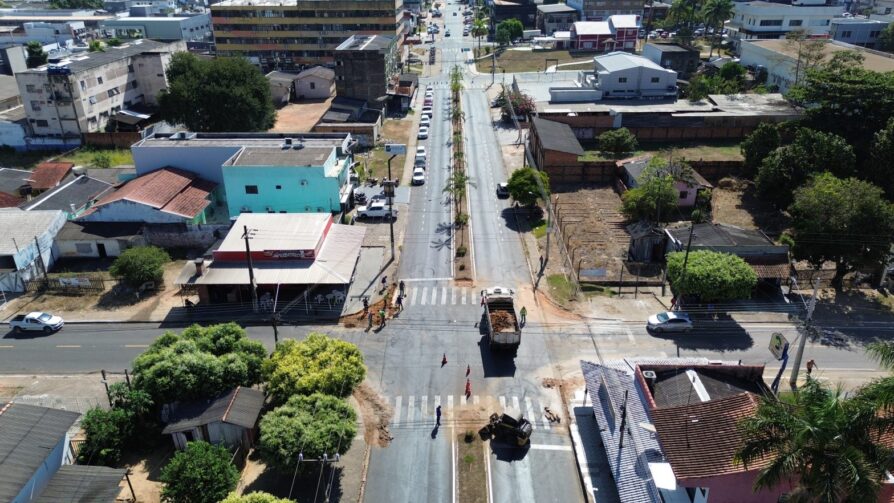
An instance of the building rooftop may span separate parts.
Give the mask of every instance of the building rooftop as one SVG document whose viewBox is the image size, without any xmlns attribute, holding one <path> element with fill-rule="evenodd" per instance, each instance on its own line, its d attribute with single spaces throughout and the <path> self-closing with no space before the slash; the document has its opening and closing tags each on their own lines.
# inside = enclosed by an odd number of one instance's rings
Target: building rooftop
<svg viewBox="0 0 894 503">
<path fill-rule="evenodd" d="M 0 75 L 0 101 L 4 101 L 8 99 L 13 98 L 20 95 L 20 93 L 15 76 L 4 75 Z"/>
<path fill-rule="evenodd" d="M 623 28 L 621 29 L 630 28 L 640 28 L 640 17 L 642 17 L 638 15 L 626 14 L 621 15 L 613 15 L 609 16 L 609 21 L 614 28 Z"/>
<path fill-rule="evenodd" d="M 114 503 L 121 492 L 120 484 L 126 473 L 126 469 L 118 469 L 101 466 L 63 465 L 53 476 L 45 488 L 33 502 L 38 503 L 50 503 L 69 502 Z"/>
<path fill-rule="evenodd" d="M 62 227 L 56 237 L 57 240 L 73 241 L 80 240 L 115 239 L 129 239 L 142 234 L 143 223 L 139 222 L 82 222 L 68 221 Z"/>
<path fill-rule="evenodd" d="M 271 71 L 265 75 L 269 81 L 274 82 L 290 85 L 297 78 L 298 74 L 279 71 Z"/>
<path fill-rule="evenodd" d="M 250 429 L 254 427 L 264 403 L 264 391 L 243 387 L 238 387 L 233 390 L 209 399 L 183 403 L 170 404 L 172 411 L 168 417 L 166 426 L 161 433 L 168 434 L 187 430 L 218 421 L 239 426 Z"/>
<path fill-rule="evenodd" d="M 334 49 L 337 51 L 383 51 L 388 49 L 394 42 L 394 38 L 386 35 L 352 35 Z"/>
<path fill-rule="evenodd" d="M 594 63 L 598 66 L 609 72 L 620 71 L 635 68 L 648 68 L 665 72 L 670 71 L 644 57 L 620 51 L 616 51 L 607 54 L 594 57 Z"/>
<path fill-rule="evenodd" d="M 610 35 L 612 31 L 608 21 L 578 21 L 573 24 L 574 31 L 580 36 L 582 35 L 586 36 L 591 35 Z"/>
<path fill-rule="evenodd" d="M 324 79 L 330 80 L 334 79 L 335 75 L 334 70 L 323 66 L 314 66 L 299 73 L 296 78 L 300 80 L 301 79 L 313 76 Z"/>
<path fill-rule="evenodd" d="M 537 5 L 537 11 L 544 13 L 565 13 L 576 12 L 576 9 L 567 5 L 563 3 L 559 3 L 555 4 Z"/>
<path fill-rule="evenodd" d="M 31 187 L 36 190 L 46 190 L 57 186 L 69 173 L 74 168 L 74 163 L 66 162 L 44 162 L 36 166 L 32 172 L 31 177 Z"/>
<path fill-rule="evenodd" d="M 845 51 L 855 51 L 864 57 L 862 64 L 863 69 L 882 73 L 894 71 L 894 55 L 857 46 L 834 40 L 825 42 L 823 47 L 824 61 L 829 61 L 835 53 Z M 769 39 L 765 40 L 742 40 L 742 48 L 752 45 L 786 56 L 793 61 L 797 61 L 797 48 L 788 43 L 783 39 Z"/>
<path fill-rule="evenodd" d="M 292 148 L 246 147 L 226 162 L 223 166 L 275 166 L 300 167 L 323 166 L 332 154 L 334 147 L 305 147 L 297 150 Z"/>
<path fill-rule="evenodd" d="M 26 211 L 16 208 L 5 208 L 0 210 L 0 255 L 14 255 L 26 243 L 33 243 L 35 236 L 39 236 L 48 230 L 55 221 L 61 216 L 61 212 L 57 210 L 44 210 Z"/>
<path fill-rule="evenodd" d="M 882 29 L 886 26 L 891 23 L 878 19 L 874 19 L 858 17 L 852 17 L 848 18 L 838 18 L 832 19 L 831 24 L 872 24 L 879 25 Z"/>
<path fill-rule="evenodd" d="M 296 133 L 169 133 L 155 134 L 134 144 L 133 147 L 168 147 L 172 148 L 195 147 L 199 148 L 214 146 L 238 148 L 243 147 L 281 147 L 287 139 L 304 144 L 307 147 L 313 147 L 332 146 L 346 148 L 350 145 L 351 137 L 350 133 Z"/>
<path fill-rule="evenodd" d="M 332 223 L 332 216 L 328 213 L 290 213 L 284 214 L 242 213 L 238 217 L 231 230 L 221 244 L 217 251 L 222 252 L 238 252 L 244 254 L 245 244 L 242 234 L 242 229 L 246 226 L 253 231 L 251 238 L 251 250 L 259 252 L 281 250 L 305 250 L 316 249 L 318 244 L 325 236 L 326 230 Z"/>
<path fill-rule="evenodd" d="M 21 188 L 30 184 L 30 178 L 32 173 L 29 171 L 10 168 L 0 168 L 0 192 L 2 192 L 16 196 L 19 196 Z"/>
<path fill-rule="evenodd" d="M 0 406 L 0 472 L 0 501 L 14 501 L 24 486 L 44 463 L 57 444 L 61 441 L 80 415 L 75 412 L 17 403 L 8 403 Z"/>
<path fill-rule="evenodd" d="M 730 367 L 720 366 L 696 366 L 678 367 L 642 365 L 640 369 L 653 371 L 656 376 L 654 381 L 647 380 L 647 387 L 651 394 L 655 407 L 661 408 L 695 404 L 725 398 L 747 392 L 762 396 L 770 391 L 763 382 L 762 375 L 763 367 L 743 366 Z"/>
<path fill-rule="evenodd" d="M 62 185 L 46 192 L 24 205 L 22 209 L 31 210 L 37 209 L 46 210 L 61 210 L 69 213 L 73 209 L 80 209 L 113 189 L 113 185 L 101 180 L 94 179 L 83 174 Z"/>
<path fill-rule="evenodd" d="M 720 223 L 703 223 L 694 225 L 692 244 L 698 246 L 775 246 L 772 240 L 758 230 L 751 230 Z M 678 241 L 688 242 L 691 224 L 685 223 L 679 226 L 667 228 L 667 232 Z"/>
<path fill-rule="evenodd" d="M 125 24 L 129 22 L 137 22 L 141 23 L 150 22 L 181 22 L 190 19 L 195 16 L 170 16 L 172 17 L 164 16 L 127 16 L 120 18 L 114 19 L 104 22 L 104 24 Z"/>
<path fill-rule="evenodd" d="M 539 140 L 544 149 L 557 151 L 577 155 L 583 155 L 584 151 L 570 126 L 566 124 L 535 117 L 533 121 Z"/>
<path fill-rule="evenodd" d="M 141 39 L 129 42 L 117 47 L 108 47 L 103 51 L 96 52 L 80 53 L 64 59 L 58 63 L 41 66 L 20 73 L 46 73 L 49 67 L 66 67 L 73 73 L 79 73 L 103 66 L 126 58 L 146 53 L 153 53 L 172 52 L 181 44 L 173 43 L 167 43 L 146 39 Z"/>
<path fill-rule="evenodd" d="M 150 206 L 164 213 L 168 213 L 186 218 L 194 218 L 211 202 L 207 199 L 217 184 L 200 178 L 189 172 L 169 167 L 154 171 L 126 182 L 115 191 L 101 198 L 85 215 L 102 206 L 121 200 L 129 201 Z"/>
<path fill-rule="evenodd" d="M 801 6 L 797 5 L 793 5 L 790 3 L 785 3 L 771 2 L 760 0 L 752 0 L 754 1 L 742 2 L 737 2 L 735 5 L 737 9 L 741 6 L 747 6 L 762 9 L 777 8 L 793 8 L 797 9 L 804 8 L 820 8 L 825 7 L 830 8 L 834 8 L 840 11 L 844 11 L 844 7 L 840 5 L 805 5 Z"/>
<path fill-rule="evenodd" d="M 698 54 L 699 51 L 696 49 L 685 47 L 679 44 L 673 43 L 647 43 L 645 47 L 650 47 L 654 48 L 659 51 L 669 53 L 673 52 L 686 53 L 694 53 Z"/>
</svg>

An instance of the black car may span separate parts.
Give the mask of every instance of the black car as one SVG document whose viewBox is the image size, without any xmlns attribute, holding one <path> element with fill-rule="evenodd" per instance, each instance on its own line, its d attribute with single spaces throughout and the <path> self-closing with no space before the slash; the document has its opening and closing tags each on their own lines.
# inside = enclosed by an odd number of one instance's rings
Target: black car
<svg viewBox="0 0 894 503">
<path fill-rule="evenodd" d="M 497 183 L 496 194 L 498 198 L 508 198 L 509 196 L 508 183 Z"/>
</svg>

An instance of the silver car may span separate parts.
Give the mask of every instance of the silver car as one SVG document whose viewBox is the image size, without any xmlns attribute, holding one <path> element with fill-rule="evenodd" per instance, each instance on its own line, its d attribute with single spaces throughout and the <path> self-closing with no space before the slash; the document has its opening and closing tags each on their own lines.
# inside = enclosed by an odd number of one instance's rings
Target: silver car
<svg viewBox="0 0 894 503">
<path fill-rule="evenodd" d="M 648 318 L 647 329 L 655 333 L 670 332 L 690 332 L 693 328 L 693 323 L 688 314 L 684 312 L 674 311 L 656 313 Z"/>
</svg>

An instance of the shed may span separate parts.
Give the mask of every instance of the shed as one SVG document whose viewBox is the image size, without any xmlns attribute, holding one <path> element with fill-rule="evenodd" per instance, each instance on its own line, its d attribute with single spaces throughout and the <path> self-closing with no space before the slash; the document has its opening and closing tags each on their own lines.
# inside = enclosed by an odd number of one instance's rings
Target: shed
<svg viewBox="0 0 894 503">
<path fill-rule="evenodd" d="M 654 260 L 663 260 L 666 248 L 667 238 L 663 226 L 651 222 L 641 221 L 629 225 L 625 228 L 630 236 L 630 243 L 628 251 L 628 259 L 636 262 L 651 262 Z"/>
<path fill-rule="evenodd" d="M 75 258 L 94 258 L 117 257 L 126 249 L 148 244 L 143 235 L 143 224 L 136 222 L 76 222 L 68 221 L 62 228 L 56 236 L 54 252 L 58 257 Z"/>
<path fill-rule="evenodd" d="M 185 449 L 187 442 L 201 440 L 214 444 L 222 444 L 229 448 L 238 447 L 250 448 L 253 444 L 255 436 L 254 430 L 260 412 L 264 405 L 264 395 L 262 391 L 241 386 L 210 399 L 183 403 L 177 402 L 165 406 L 164 414 L 166 425 L 161 433 L 171 435 L 176 449 Z"/>
<path fill-rule="evenodd" d="M 282 107 L 289 103 L 294 98 L 295 82 L 297 74 L 278 71 L 271 71 L 266 76 L 270 86 L 272 101 L 276 107 Z"/>
<path fill-rule="evenodd" d="M 294 87 L 295 96 L 299 99 L 327 99 L 335 93 L 335 73 L 332 69 L 321 66 L 316 66 L 300 72 L 296 77 Z"/>
<path fill-rule="evenodd" d="M 690 166 L 682 163 L 676 163 L 661 170 L 660 174 L 669 174 L 675 179 L 674 187 L 679 196 L 677 206 L 683 208 L 693 207 L 697 201 L 697 193 L 701 190 L 714 188 L 709 182 Z M 637 187 L 642 181 L 644 174 L 652 159 L 653 155 L 643 155 L 618 161 L 617 164 L 622 182 L 629 189 Z"/>
<path fill-rule="evenodd" d="M 576 164 L 579 156 L 583 155 L 584 151 L 573 131 L 569 125 L 535 117 L 532 121 L 530 140 L 531 146 L 531 153 L 539 169 L 544 169 L 557 166 Z"/>
</svg>

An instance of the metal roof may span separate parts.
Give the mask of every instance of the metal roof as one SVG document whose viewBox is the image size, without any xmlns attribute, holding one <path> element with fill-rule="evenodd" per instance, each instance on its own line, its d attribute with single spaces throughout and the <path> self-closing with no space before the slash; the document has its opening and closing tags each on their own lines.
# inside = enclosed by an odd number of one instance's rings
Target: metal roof
<svg viewBox="0 0 894 503">
<path fill-rule="evenodd" d="M 300 250 L 316 249 L 321 240 L 325 238 L 325 230 L 332 220 L 331 213 L 292 213 L 280 214 L 258 213 L 242 213 L 238 217 L 218 250 L 222 252 L 244 252 L 245 246 L 243 235 L 243 228 L 247 226 L 251 234 L 251 247 L 253 251 L 280 250 Z"/>
<path fill-rule="evenodd" d="M 569 125 L 535 117 L 533 120 L 533 124 L 540 142 L 544 149 L 568 153 L 578 155 L 583 155 L 584 151 Z"/>
<path fill-rule="evenodd" d="M 41 210 L 25 211 L 15 208 L 0 209 L 0 255 L 12 255 L 17 253 L 20 249 L 28 246 L 34 242 L 35 236 L 40 236 L 49 230 L 60 218 L 65 220 L 60 210 Z"/>
<path fill-rule="evenodd" d="M 543 13 L 565 13 L 576 12 L 576 9 L 567 5 L 563 3 L 558 3 L 556 4 L 537 5 L 537 10 Z"/>
<path fill-rule="evenodd" d="M 64 439 L 67 432 L 79 417 L 79 413 L 37 406 L 14 403 L 8 403 L 0 409 L 0 501 L 14 501 L 23 487 L 43 464 L 54 448 Z"/>
<path fill-rule="evenodd" d="M 61 467 L 51 479 L 34 503 L 114 503 L 121 492 L 120 483 L 125 474 L 126 469 L 117 469 L 101 466 L 66 465 Z"/>
<path fill-rule="evenodd" d="M 244 387 L 239 387 L 210 399 L 191 402 L 171 404 L 171 411 L 162 434 L 169 434 L 187 430 L 219 421 L 248 428 L 253 428 L 264 404 L 264 395 L 262 391 Z"/>
<path fill-rule="evenodd" d="M 146 39 L 137 40 L 115 47 L 108 47 L 103 51 L 85 53 L 67 58 L 54 65 L 46 65 L 36 68 L 27 70 L 20 73 L 46 73 L 48 66 L 66 67 L 73 73 L 78 73 L 100 67 L 127 58 L 146 53 L 174 52 L 178 43 L 167 43 Z"/>
<path fill-rule="evenodd" d="M 96 199 L 112 189 L 112 185 L 106 182 L 82 175 L 61 186 L 46 192 L 25 205 L 23 209 L 30 210 L 36 209 L 47 210 L 60 210 L 68 212 L 72 210 L 72 206 L 76 209 L 82 208 L 90 202 Z"/>
<path fill-rule="evenodd" d="M 619 71 L 628 69 L 644 67 L 663 72 L 672 72 L 672 70 L 668 70 L 643 57 L 620 51 L 616 51 L 603 55 L 594 57 L 594 63 L 608 72 Z"/>
<path fill-rule="evenodd" d="M 82 222 L 68 221 L 62 227 L 56 237 L 56 241 L 97 240 L 113 239 L 120 240 L 129 240 L 141 234 L 144 224 L 140 222 Z"/>
<path fill-rule="evenodd" d="M 307 167 L 324 166 L 336 147 L 327 145 L 326 147 L 305 147 L 298 149 L 275 147 L 246 147 L 226 162 L 223 166 L 272 166 Z"/>
</svg>

